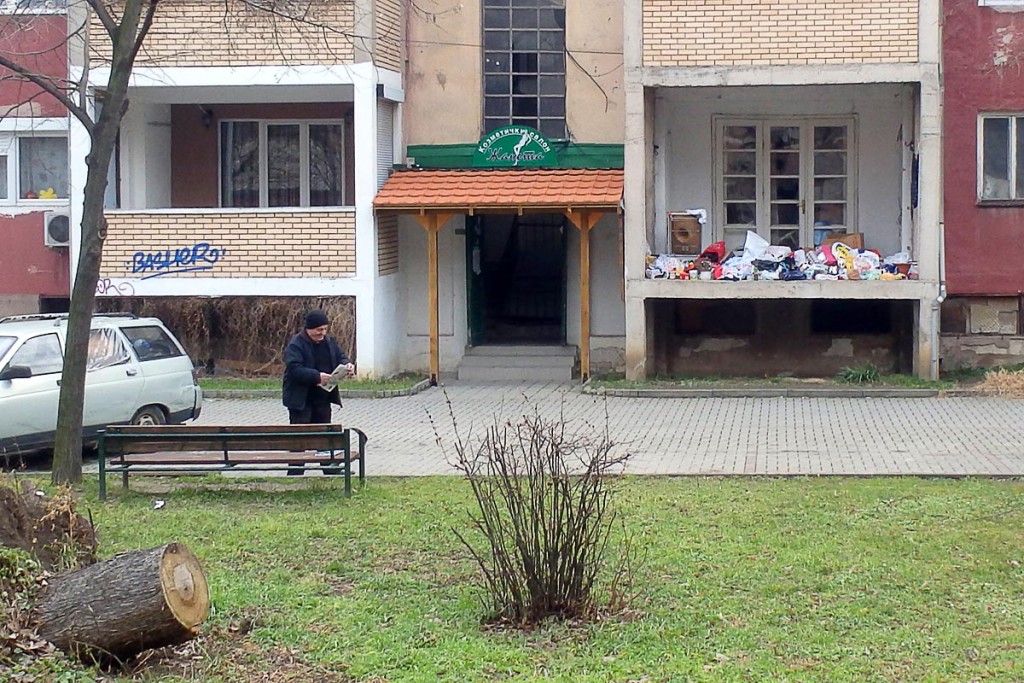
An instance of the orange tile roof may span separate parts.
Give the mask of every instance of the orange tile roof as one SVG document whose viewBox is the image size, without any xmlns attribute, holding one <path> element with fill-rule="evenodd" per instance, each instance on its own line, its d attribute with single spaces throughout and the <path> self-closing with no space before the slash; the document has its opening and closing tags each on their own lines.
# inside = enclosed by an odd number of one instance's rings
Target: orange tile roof
<svg viewBox="0 0 1024 683">
<path fill-rule="evenodd" d="M 402 212 L 441 211 L 462 212 L 526 209 L 530 210 L 592 208 L 618 209 L 623 191 L 623 171 L 619 169 L 447 169 L 397 171 L 390 176 L 374 200 L 374 210 Z"/>
</svg>

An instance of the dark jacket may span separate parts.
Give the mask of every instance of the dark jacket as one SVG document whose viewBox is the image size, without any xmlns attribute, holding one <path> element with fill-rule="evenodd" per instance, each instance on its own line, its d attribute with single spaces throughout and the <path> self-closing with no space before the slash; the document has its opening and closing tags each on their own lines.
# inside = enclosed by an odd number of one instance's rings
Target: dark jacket
<svg viewBox="0 0 1024 683">
<path fill-rule="evenodd" d="M 314 355 L 314 343 L 304 332 L 300 332 L 289 341 L 284 352 L 285 369 L 283 379 L 282 401 L 286 407 L 296 410 L 302 410 L 306 407 L 309 391 L 320 383 L 320 371 L 316 369 Z M 339 365 L 350 363 L 349 359 L 334 340 L 328 336 L 320 343 L 327 344 L 330 351 L 332 370 Z M 330 402 L 341 406 L 339 391 L 336 387 L 330 394 Z"/>
</svg>

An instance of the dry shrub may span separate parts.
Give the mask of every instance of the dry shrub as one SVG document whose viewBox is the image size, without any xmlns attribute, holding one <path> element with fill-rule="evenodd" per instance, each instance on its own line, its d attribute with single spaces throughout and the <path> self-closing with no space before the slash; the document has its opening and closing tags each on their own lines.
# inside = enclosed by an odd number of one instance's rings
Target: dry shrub
<svg viewBox="0 0 1024 683">
<path fill-rule="evenodd" d="M 311 308 L 323 309 L 331 321 L 332 334 L 350 357 L 356 359 L 355 338 L 356 326 L 354 297 L 231 297 L 209 298 L 174 297 L 97 298 L 97 312 L 130 312 L 141 317 L 160 318 L 181 342 L 195 363 L 245 376 L 268 376 L 281 374 L 283 348 L 291 336 L 301 329 L 304 313 Z"/>
<path fill-rule="evenodd" d="M 1024 397 L 1024 370 L 1012 371 L 1008 371 L 1004 369 L 988 372 L 980 386 L 984 391 L 1005 397 L 1020 398 Z"/>
<path fill-rule="evenodd" d="M 517 420 L 491 424 L 478 447 L 469 447 L 460 437 L 455 442 L 455 463 L 470 485 L 479 508 L 470 514 L 470 528 L 479 541 L 471 541 L 468 534 L 452 529 L 480 567 L 494 621 L 527 626 L 547 618 L 588 619 L 605 610 L 623 611 L 632 602 L 635 552 L 626 533 L 617 547 L 611 534 L 618 521 L 613 499 L 613 478 L 630 456 L 612 454 L 614 444 L 606 434 L 589 428 L 583 433 L 572 433 L 564 420 L 546 420 L 535 411 Z M 608 599 L 599 605 L 601 592 Z"/>
</svg>

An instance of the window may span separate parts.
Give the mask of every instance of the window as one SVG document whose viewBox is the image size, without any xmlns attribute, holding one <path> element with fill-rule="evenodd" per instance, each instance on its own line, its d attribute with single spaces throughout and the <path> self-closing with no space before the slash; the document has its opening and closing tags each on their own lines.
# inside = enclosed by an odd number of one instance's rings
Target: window
<svg viewBox="0 0 1024 683">
<path fill-rule="evenodd" d="M 125 327 L 121 329 L 130 342 L 140 361 L 149 361 L 175 357 L 183 355 L 181 351 L 172 339 L 168 336 L 164 330 L 158 327 L 143 326 L 141 327 Z"/>
<path fill-rule="evenodd" d="M 9 134 L 0 136 L 0 202 L 14 203 L 33 202 L 41 200 L 63 200 L 68 198 L 68 155 L 67 138 L 62 135 L 23 135 Z"/>
<path fill-rule="evenodd" d="M 726 240 L 728 250 L 742 248 L 747 230 L 756 232 L 773 244 L 796 248 L 815 244 L 815 230 L 854 231 L 856 202 L 853 151 L 853 122 L 849 120 L 830 121 L 800 120 L 722 120 L 717 123 L 716 183 L 718 239 Z"/>
<path fill-rule="evenodd" d="M 1024 0 L 978 0 L 978 5 L 991 7 L 998 11 L 1024 11 Z"/>
<path fill-rule="evenodd" d="M 126 363 L 130 361 L 130 355 L 123 341 L 114 329 L 107 328 L 90 330 L 87 357 L 87 372 Z"/>
<path fill-rule="evenodd" d="M 65 11 L 67 4 L 67 0 L 0 0 L 0 13 L 56 13 Z"/>
<path fill-rule="evenodd" d="M 992 115 L 982 115 L 979 119 L 979 157 L 978 196 L 980 201 L 1013 200 L 1024 200 L 1024 116 Z"/>
<path fill-rule="evenodd" d="M 565 0 L 485 0 L 483 12 L 484 36 L 484 133 L 506 125 L 525 125 L 538 129 L 545 137 L 565 138 Z"/>
<path fill-rule="evenodd" d="M 304 122 L 226 121 L 221 123 L 220 135 L 221 173 L 221 205 L 225 207 L 285 207 L 344 206 L 344 178 L 343 127 L 340 122 L 328 121 Z"/>
<path fill-rule="evenodd" d="M 2 336 L 0 339 L 0 359 L 13 345 L 17 339 L 16 337 Z"/>
<path fill-rule="evenodd" d="M 62 371 L 63 359 L 61 348 L 56 334 L 46 334 L 27 340 L 14 354 L 8 366 L 24 366 L 30 368 L 34 376 L 58 373 Z"/>
</svg>

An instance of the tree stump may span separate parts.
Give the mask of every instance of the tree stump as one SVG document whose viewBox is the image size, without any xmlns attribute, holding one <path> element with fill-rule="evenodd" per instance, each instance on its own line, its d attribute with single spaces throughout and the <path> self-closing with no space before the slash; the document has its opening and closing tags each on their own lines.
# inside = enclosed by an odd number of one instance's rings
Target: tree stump
<svg viewBox="0 0 1024 683">
<path fill-rule="evenodd" d="M 182 643 L 196 636 L 209 611 L 209 593 L 206 579 L 196 557 L 183 544 L 171 543 L 161 547 L 125 553 L 82 569 L 55 576 L 39 602 L 39 634 L 59 648 L 84 660 L 102 661 L 112 659 L 125 660 L 143 650 Z"/>
</svg>

